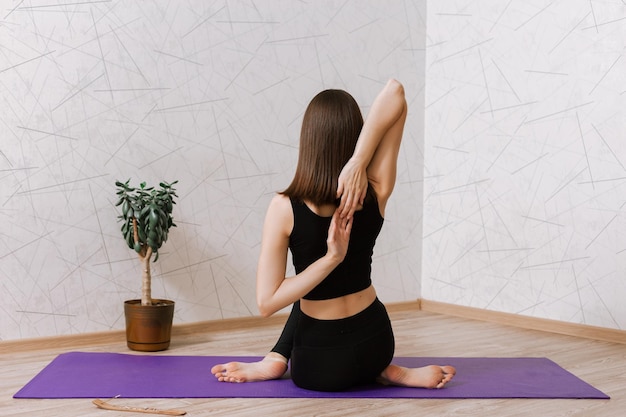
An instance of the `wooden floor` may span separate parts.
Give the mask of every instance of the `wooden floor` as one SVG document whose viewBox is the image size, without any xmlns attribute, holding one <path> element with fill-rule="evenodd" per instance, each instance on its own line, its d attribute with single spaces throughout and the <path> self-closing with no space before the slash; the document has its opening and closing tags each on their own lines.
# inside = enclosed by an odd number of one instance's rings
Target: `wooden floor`
<svg viewBox="0 0 626 417">
<path fill-rule="evenodd" d="M 390 399 L 372 400 L 278 399 L 116 399 L 113 403 L 138 407 L 174 408 L 187 410 L 187 416 L 289 416 L 455 416 L 507 417 L 513 416 L 626 417 L 626 345 L 529 330 L 415 310 L 390 308 L 396 336 L 396 356 L 532 357 L 548 357 L 569 371 L 611 396 L 611 400 L 464 399 L 460 400 Z M 128 412 L 107 411 L 98 409 L 85 399 L 57 400 L 28 400 L 11 398 L 17 391 L 61 352 L 73 351 L 129 353 L 122 338 L 115 334 L 104 339 L 95 337 L 91 341 L 36 344 L 27 346 L 8 343 L 0 344 L 0 415 L 38 417 L 62 416 L 101 417 L 122 415 L 128 417 L 146 415 Z M 175 355 L 262 355 L 272 346 L 281 328 L 281 318 L 259 326 L 257 321 L 244 322 L 236 326 L 207 327 L 202 331 L 177 331 L 170 349 L 162 354 Z"/>
</svg>

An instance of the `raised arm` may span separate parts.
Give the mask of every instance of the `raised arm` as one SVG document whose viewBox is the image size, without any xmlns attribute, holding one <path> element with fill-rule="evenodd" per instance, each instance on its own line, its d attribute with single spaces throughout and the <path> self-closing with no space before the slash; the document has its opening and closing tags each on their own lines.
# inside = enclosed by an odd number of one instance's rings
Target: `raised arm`
<svg viewBox="0 0 626 417">
<path fill-rule="evenodd" d="M 407 107 L 403 85 L 391 78 L 374 100 L 360 135 L 353 155 L 340 174 L 337 196 L 342 198 L 339 208 L 341 217 L 351 217 L 358 206 L 362 203 L 366 193 L 368 181 L 372 184 L 378 200 L 380 210 L 383 215 L 386 203 L 395 185 L 396 177 L 397 159 L 407 113 Z"/>
<path fill-rule="evenodd" d="M 293 224 L 293 215 L 289 198 L 282 195 L 274 197 L 268 208 L 264 224 L 259 261 L 257 269 L 257 302 L 259 310 L 262 316 L 266 317 L 293 303 L 303 297 L 322 281 L 335 267 L 341 263 L 346 255 L 352 224 L 350 219 L 340 218 L 337 210 L 333 216 L 329 230 L 327 242 L 327 253 L 300 273 L 292 277 L 286 277 L 286 268 L 289 237 Z"/>
</svg>

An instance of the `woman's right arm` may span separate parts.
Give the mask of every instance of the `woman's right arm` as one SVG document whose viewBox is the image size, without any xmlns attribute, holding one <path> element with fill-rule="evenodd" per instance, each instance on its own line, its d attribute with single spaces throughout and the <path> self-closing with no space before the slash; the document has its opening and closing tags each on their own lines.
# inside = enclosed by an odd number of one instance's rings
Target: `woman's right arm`
<svg viewBox="0 0 626 417">
<path fill-rule="evenodd" d="M 338 197 L 341 196 L 341 203 L 339 208 L 341 215 L 351 217 L 358 205 L 362 204 L 367 188 L 368 180 L 372 185 L 375 191 L 381 212 L 383 215 L 386 203 L 395 185 L 397 160 L 405 122 L 407 114 L 407 105 L 402 84 L 391 78 L 375 99 L 366 118 L 353 155 L 342 171 L 339 178 Z"/>
</svg>

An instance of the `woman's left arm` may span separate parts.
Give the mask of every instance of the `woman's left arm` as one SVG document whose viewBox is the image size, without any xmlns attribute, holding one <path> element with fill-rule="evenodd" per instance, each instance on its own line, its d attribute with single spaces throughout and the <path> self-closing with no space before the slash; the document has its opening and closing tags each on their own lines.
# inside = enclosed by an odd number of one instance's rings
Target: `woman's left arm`
<svg viewBox="0 0 626 417">
<path fill-rule="evenodd" d="M 341 218 L 337 210 L 333 216 L 328 234 L 326 254 L 311 264 L 303 271 L 292 277 L 286 277 L 286 271 L 289 236 L 293 227 L 293 215 L 289 198 L 279 194 L 271 202 L 267 212 L 263 230 L 261 249 L 257 271 L 257 302 L 259 310 L 262 316 L 266 317 L 293 303 L 303 297 L 329 275 L 343 260 L 346 254 L 352 225 L 351 219 Z"/>
</svg>

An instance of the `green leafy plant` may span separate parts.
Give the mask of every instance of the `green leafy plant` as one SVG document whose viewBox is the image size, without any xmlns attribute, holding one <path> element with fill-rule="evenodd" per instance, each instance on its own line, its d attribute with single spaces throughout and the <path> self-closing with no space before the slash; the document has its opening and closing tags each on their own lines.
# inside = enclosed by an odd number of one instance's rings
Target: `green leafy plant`
<svg viewBox="0 0 626 417">
<path fill-rule="evenodd" d="M 121 232 L 129 248 L 136 251 L 142 264 L 142 290 L 141 305 L 152 305 L 150 261 L 154 254 L 154 263 L 159 259 L 158 251 L 167 240 L 169 229 L 176 226 L 173 221 L 172 212 L 175 203 L 174 198 L 178 197 L 173 186 L 179 181 L 169 183 L 161 182 L 158 189 L 151 187 L 146 187 L 146 183 L 142 182 L 138 188 L 130 187 L 130 179 L 124 183 L 116 181 L 118 201 L 116 206 L 121 206 L 122 213 L 118 218 L 122 223 Z"/>
</svg>

